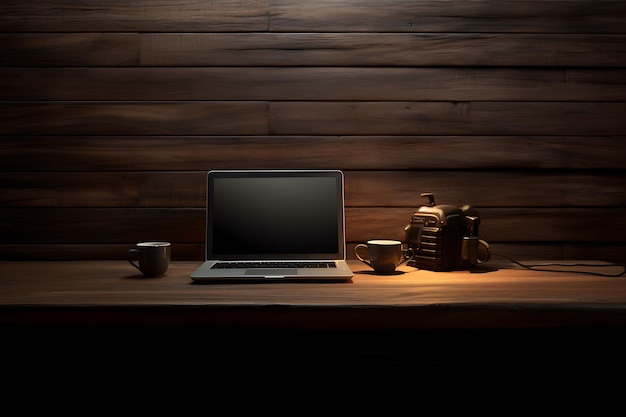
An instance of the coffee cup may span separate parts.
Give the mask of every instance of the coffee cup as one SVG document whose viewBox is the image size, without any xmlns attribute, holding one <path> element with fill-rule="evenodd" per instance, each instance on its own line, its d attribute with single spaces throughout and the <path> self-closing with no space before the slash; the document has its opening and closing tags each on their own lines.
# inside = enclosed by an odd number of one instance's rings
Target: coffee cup
<svg viewBox="0 0 626 417">
<path fill-rule="evenodd" d="M 129 263 L 140 271 L 146 277 L 155 277 L 164 275 L 169 266 L 171 255 L 171 243 L 163 241 L 146 241 L 137 243 L 134 248 L 129 249 L 127 254 Z"/>
<path fill-rule="evenodd" d="M 355 245 L 355 254 L 357 259 L 374 269 L 375 272 L 381 274 L 390 274 L 394 272 L 398 266 L 407 262 L 412 257 L 406 257 L 407 251 L 412 253 L 412 249 L 404 250 L 402 247 L 402 242 L 397 240 L 379 239 L 369 240 L 365 243 Z M 367 257 L 362 256 L 367 250 Z"/>
</svg>

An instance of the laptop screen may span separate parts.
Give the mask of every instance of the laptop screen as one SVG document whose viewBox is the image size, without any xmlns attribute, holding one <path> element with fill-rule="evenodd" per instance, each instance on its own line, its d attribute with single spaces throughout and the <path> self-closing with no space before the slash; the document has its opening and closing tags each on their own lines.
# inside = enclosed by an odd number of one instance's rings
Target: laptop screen
<svg viewBox="0 0 626 417">
<path fill-rule="evenodd" d="M 342 171 L 324 170 L 319 171 L 303 170 L 268 170 L 230 171 L 217 170 L 208 172 L 207 207 L 207 259 L 233 260 L 258 259 L 280 260 L 301 259 L 343 259 L 345 251 L 343 177 Z"/>
</svg>

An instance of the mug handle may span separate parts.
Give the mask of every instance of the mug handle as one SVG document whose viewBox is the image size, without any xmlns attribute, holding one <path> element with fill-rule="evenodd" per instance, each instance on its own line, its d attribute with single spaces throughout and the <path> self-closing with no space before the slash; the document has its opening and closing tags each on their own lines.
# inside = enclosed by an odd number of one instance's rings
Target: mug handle
<svg viewBox="0 0 626 417">
<path fill-rule="evenodd" d="M 491 251 L 490 247 L 488 243 L 482 239 L 479 239 L 478 242 L 480 247 L 482 247 L 482 251 L 483 257 L 477 259 L 477 263 L 480 264 L 488 261 L 491 257 Z"/>
<path fill-rule="evenodd" d="M 370 262 L 362 257 L 361 257 L 359 253 L 359 249 L 366 249 L 368 248 L 366 244 L 360 243 L 362 244 L 357 244 L 354 249 L 357 259 L 369 266 L 373 268 Z"/>
<path fill-rule="evenodd" d="M 132 248 L 134 249 L 129 249 L 127 254 L 128 262 L 137 269 L 141 272 L 141 270 L 140 266 L 136 263 L 135 263 L 138 259 L 140 255 L 140 251 L 138 249 Z M 135 254 L 138 256 L 133 256 Z"/>
<path fill-rule="evenodd" d="M 404 260 L 400 261 L 398 264 L 398 265 L 402 265 L 408 262 L 414 258 L 415 254 L 415 249 L 411 247 L 407 247 L 407 249 L 406 250 L 402 250 L 403 253 L 409 252 L 410 250 L 411 254 L 408 258 L 405 254 Z"/>
</svg>

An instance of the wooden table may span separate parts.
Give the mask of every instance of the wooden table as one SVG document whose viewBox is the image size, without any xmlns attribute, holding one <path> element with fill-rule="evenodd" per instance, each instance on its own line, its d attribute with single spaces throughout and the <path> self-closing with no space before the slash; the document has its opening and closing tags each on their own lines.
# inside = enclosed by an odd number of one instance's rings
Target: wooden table
<svg viewBox="0 0 626 417">
<path fill-rule="evenodd" d="M 218 357 L 247 365 L 279 361 L 286 356 L 304 358 L 299 363 L 363 365 L 368 367 L 393 363 L 402 367 L 488 363 L 494 364 L 571 363 L 573 356 L 579 363 L 596 364 L 600 361 L 622 366 L 626 364 L 626 343 L 622 340 L 626 330 L 626 277 L 605 277 L 577 273 L 581 271 L 618 273 L 620 268 L 560 267 L 570 272 L 548 272 L 530 271 L 509 263 L 492 261 L 468 271 L 434 272 L 401 266 L 397 275 L 374 275 L 368 267 L 357 261 L 349 262 L 356 275 L 350 283 L 193 284 L 189 276 L 200 262 L 173 261 L 166 275 L 158 278 L 144 278 L 125 261 L 0 262 L 0 325 L 5 336 L 4 348 L 13 354 L 44 345 L 66 355 L 79 354 L 76 349 L 105 349 L 109 352 L 148 349 L 164 345 L 183 356 Z"/>
</svg>

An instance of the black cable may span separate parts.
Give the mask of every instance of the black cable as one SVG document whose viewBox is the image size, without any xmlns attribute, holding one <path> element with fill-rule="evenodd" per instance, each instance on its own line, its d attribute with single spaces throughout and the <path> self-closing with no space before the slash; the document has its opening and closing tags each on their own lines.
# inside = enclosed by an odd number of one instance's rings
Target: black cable
<svg viewBox="0 0 626 417">
<path fill-rule="evenodd" d="M 626 266 L 621 264 L 614 263 L 600 264 L 568 263 L 550 263 L 550 262 L 532 265 L 526 265 L 508 256 L 497 253 L 493 253 L 492 256 L 499 256 L 507 259 L 513 263 L 529 270 L 545 272 L 556 272 L 575 273 L 607 277 L 618 277 L 623 276 L 626 272 Z M 536 267 L 550 267 L 548 266 L 579 267 L 591 267 L 595 268 L 606 267 L 620 267 L 624 270 L 618 274 L 609 274 L 587 271 L 564 270 L 544 269 L 539 269 Z"/>
</svg>

